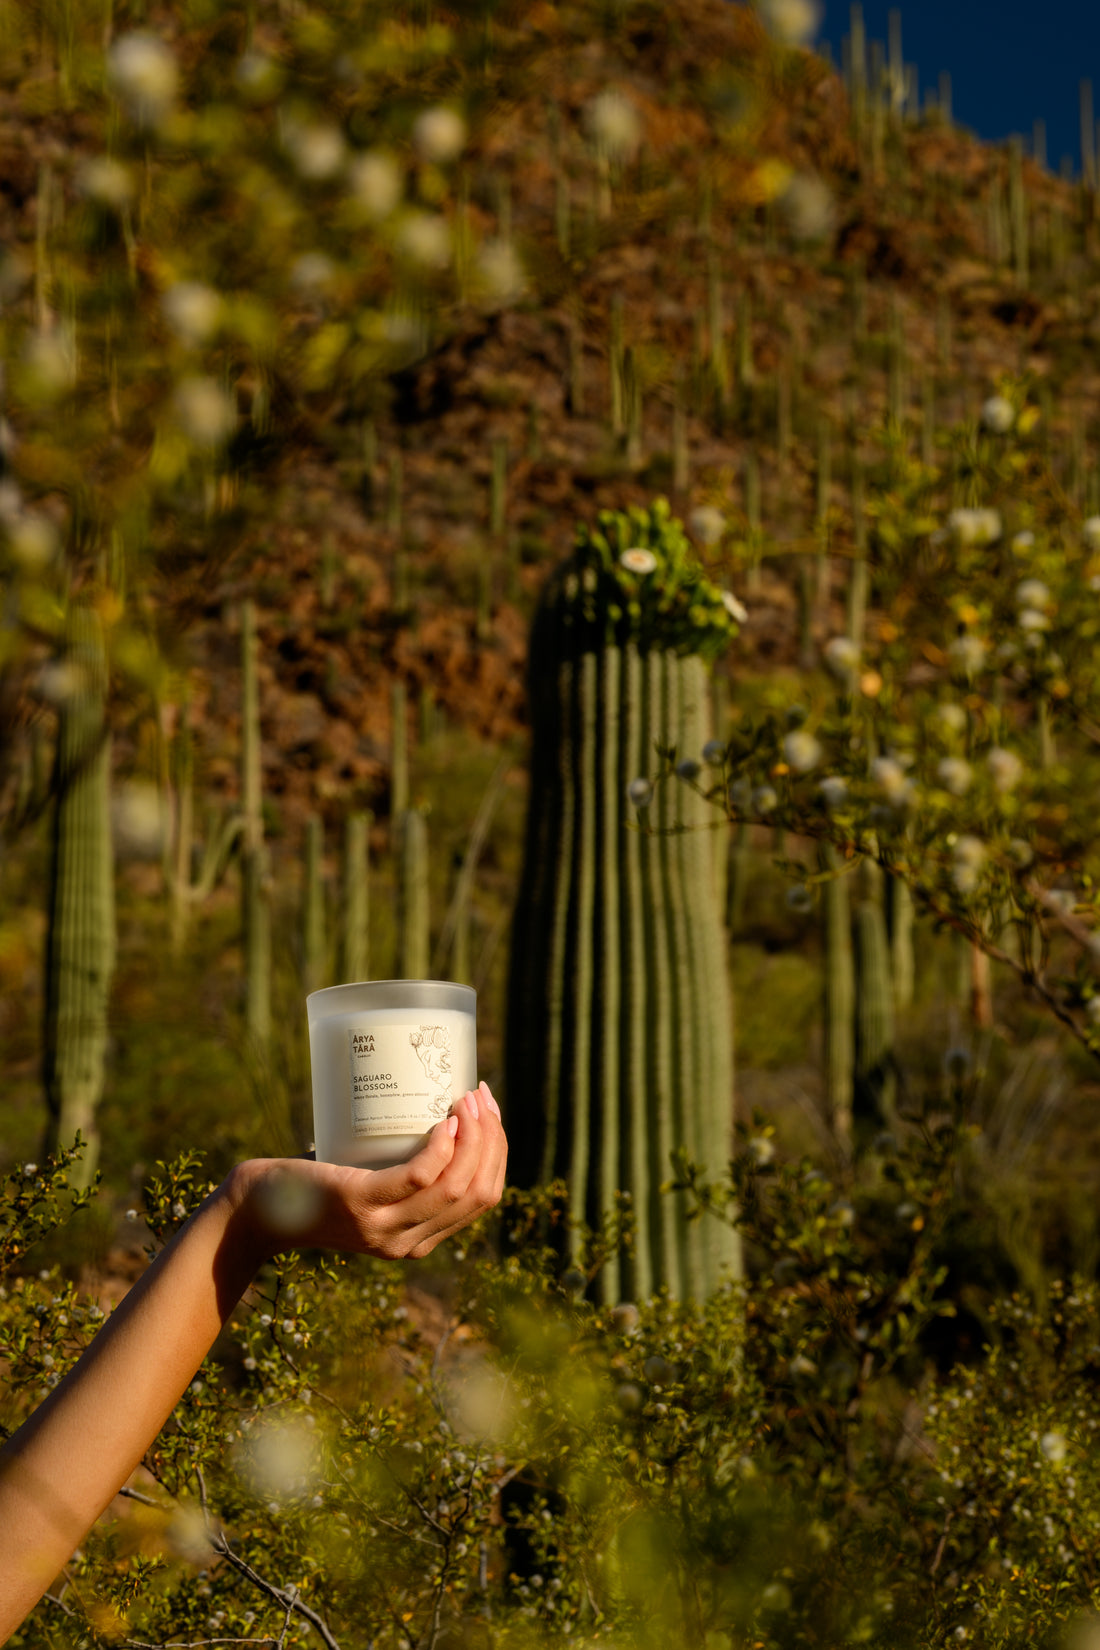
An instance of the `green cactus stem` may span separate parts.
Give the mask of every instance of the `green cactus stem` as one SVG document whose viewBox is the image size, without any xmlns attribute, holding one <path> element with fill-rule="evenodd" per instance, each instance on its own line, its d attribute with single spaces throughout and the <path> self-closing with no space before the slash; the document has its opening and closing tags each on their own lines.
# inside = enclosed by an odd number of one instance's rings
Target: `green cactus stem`
<svg viewBox="0 0 1100 1650">
<path fill-rule="evenodd" d="M 254 604 L 247 598 L 241 608 L 242 682 L 241 790 L 242 802 L 242 918 L 245 972 L 245 1025 L 252 1046 L 260 1050 L 269 1042 L 271 1030 L 272 947 L 271 928 L 271 880 L 263 828 L 261 742 L 257 664 L 258 645 Z"/>
<path fill-rule="evenodd" d="M 307 994 L 320 989 L 325 984 L 328 971 L 323 864 L 324 843 L 322 820 L 314 813 L 307 818 L 304 851 L 302 926 L 303 985 Z"/>
<path fill-rule="evenodd" d="M 108 1031 L 108 1003 L 116 956 L 113 854 L 110 821 L 110 741 L 105 715 L 107 664 L 101 621 L 92 607 L 73 605 L 67 620 L 66 655 L 81 685 L 60 707 L 54 778 L 56 805 L 53 821 L 48 927 L 46 941 L 43 1076 L 49 1118 L 48 1147 L 70 1146 L 79 1132 L 88 1144 L 83 1159 L 72 1171 L 79 1186 L 88 1185 L 95 1171 L 99 1140 L 96 1116 L 104 1086 Z"/>
<path fill-rule="evenodd" d="M 405 979 L 423 979 L 428 977 L 430 951 L 429 928 L 429 869 L 427 824 L 423 810 L 411 807 L 400 816 L 398 836 L 397 939 L 397 977 Z"/>
<path fill-rule="evenodd" d="M 823 961 L 823 1015 L 824 1095 L 826 1116 L 835 1138 L 845 1151 L 851 1149 L 852 1107 L 855 1069 L 855 981 L 850 900 L 849 875 L 837 850 L 831 844 L 821 848 L 821 868 L 829 877 L 822 883 Z"/>
<path fill-rule="evenodd" d="M 180 707 L 177 727 L 170 753 L 170 768 L 173 826 L 165 868 L 170 910 L 170 941 L 174 954 L 181 954 L 186 945 L 192 909 L 207 900 L 225 872 L 234 844 L 243 831 L 244 821 L 242 812 L 225 813 L 215 805 L 209 806 L 201 860 L 197 875 L 192 864 L 195 856 L 194 823 L 194 748 L 186 699 Z"/>
<path fill-rule="evenodd" d="M 408 808 L 409 798 L 407 691 L 404 681 L 396 678 L 391 682 L 391 759 L 390 815 L 396 831 L 396 823 Z"/>
<path fill-rule="evenodd" d="M 515 1169 L 521 1184 L 565 1179 L 573 1212 L 595 1226 L 612 1207 L 617 1190 L 630 1193 L 637 1226 L 633 1250 L 602 1268 L 595 1288 L 603 1299 L 645 1295 L 664 1284 L 675 1294 L 700 1297 L 738 1264 L 737 1234 L 717 1221 L 688 1221 L 684 1194 L 662 1194 L 676 1151 L 720 1177 L 731 1150 L 733 1074 L 731 1018 L 725 939 L 715 892 L 709 809 L 689 779 L 671 778 L 637 817 L 657 827 L 653 836 L 638 830 L 627 787 L 655 770 L 657 746 L 674 747 L 697 762 L 710 730 L 710 703 L 703 652 L 723 645 L 734 630 L 719 593 L 703 581 L 682 531 L 662 501 L 650 511 L 603 512 L 598 531 L 579 530 L 576 555 L 551 578 L 536 618 L 530 652 L 532 768 L 523 875 L 514 921 L 506 1048 L 506 1082 Z M 627 551 L 652 551 L 657 569 L 632 573 L 620 558 Z"/>
<path fill-rule="evenodd" d="M 610 310 L 609 379 L 610 407 L 610 418 L 612 434 L 618 438 L 625 432 L 625 407 L 623 389 L 623 298 L 619 292 L 612 296 Z"/>
<path fill-rule="evenodd" d="M 342 876 L 343 914 L 341 957 L 341 981 L 346 982 L 369 980 L 370 901 L 369 892 L 369 834 L 372 816 L 368 810 L 350 813 L 345 822 Z"/>
<path fill-rule="evenodd" d="M 856 959 L 855 1066 L 852 1098 L 854 1131 L 865 1137 L 896 1124 L 896 1069 L 894 1004 L 883 896 L 883 872 L 866 860 L 861 869 L 861 891 L 856 913 Z"/>
</svg>

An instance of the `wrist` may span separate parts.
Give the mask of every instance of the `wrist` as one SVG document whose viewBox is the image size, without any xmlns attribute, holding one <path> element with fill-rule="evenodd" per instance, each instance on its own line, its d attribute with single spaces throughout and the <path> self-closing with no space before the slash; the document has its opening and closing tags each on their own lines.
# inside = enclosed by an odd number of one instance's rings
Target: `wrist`
<svg viewBox="0 0 1100 1650">
<path fill-rule="evenodd" d="M 273 1160 L 253 1159 L 238 1163 L 224 1179 L 215 1196 L 224 1200 L 228 1213 L 226 1232 L 239 1256 L 248 1261 L 253 1273 L 277 1252 L 279 1245 L 275 1242 L 269 1225 L 262 1215 L 263 1186 Z"/>
</svg>

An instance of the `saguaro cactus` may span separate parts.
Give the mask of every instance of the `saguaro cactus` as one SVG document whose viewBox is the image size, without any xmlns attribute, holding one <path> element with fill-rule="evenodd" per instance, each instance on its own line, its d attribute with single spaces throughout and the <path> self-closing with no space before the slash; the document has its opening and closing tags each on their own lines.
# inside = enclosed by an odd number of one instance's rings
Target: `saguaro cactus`
<svg viewBox="0 0 1100 1650">
<path fill-rule="evenodd" d="M 250 599 L 242 605 L 241 630 L 242 662 L 242 716 L 241 787 L 243 826 L 242 856 L 242 920 L 245 968 L 245 1019 L 247 1032 L 255 1049 L 265 1047 L 271 1034 L 271 982 L 272 976 L 270 879 L 267 850 L 264 838 L 262 808 L 262 769 L 255 609 Z"/>
<path fill-rule="evenodd" d="M 60 708 L 55 775 L 56 796 L 46 958 L 44 1081 L 50 1120 L 50 1144 L 71 1145 L 78 1130 L 89 1144 L 78 1173 L 84 1185 L 91 1179 L 98 1151 L 96 1112 L 103 1088 L 108 1028 L 106 1008 L 117 954 L 109 802 L 110 743 L 105 721 L 107 667 L 100 619 L 90 607 L 73 606 L 68 621 L 67 661 L 74 673 L 73 691 Z"/>
<path fill-rule="evenodd" d="M 634 1253 L 604 1266 L 596 1286 L 604 1299 L 647 1294 L 664 1284 L 676 1295 L 702 1295 L 739 1262 L 737 1234 L 717 1221 L 688 1222 L 683 1198 L 661 1193 L 679 1149 L 714 1177 L 723 1175 L 732 1148 L 732 1012 L 721 914 L 715 897 L 710 834 L 710 811 L 689 776 L 664 782 L 646 807 L 643 780 L 656 772 L 660 745 L 697 764 L 711 728 L 706 664 L 737 631 L 721 592 L 705 581 L 663 499 L 649 511 L 602 512 L 598 531 L 579 528 L 574 556 L 551 577 L 536 617 L 530 651 L 532 774 L 523 877 L 514 921 L 505 1071 L 515 1170 L 525 1184 L 565 1178 L 573 1213 L 594 1224 L 610 1209 L 617 1189 L 631 1193 L 636 1221 Z M 639 798 L 642 821 L 658 827 L 652 836 L 632 828 Z"/>
</svg>

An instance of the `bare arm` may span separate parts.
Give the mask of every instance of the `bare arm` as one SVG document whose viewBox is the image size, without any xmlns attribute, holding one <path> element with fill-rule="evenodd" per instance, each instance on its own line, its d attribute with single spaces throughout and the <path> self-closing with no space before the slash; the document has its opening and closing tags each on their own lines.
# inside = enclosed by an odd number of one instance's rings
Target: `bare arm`
<svg viewBox="0 0 1100 1650">
<path fill-rule="evenodd" d="M 111 1316 L 80 1361 L 0 1452 L 0 1643 L 4 1643 L 57 1575 L 85 1534 L 141 1461 L 258 1269 L 273 1253 L 295 1246 L 327 1247 L 391 1257 L 419 1257 L 500 1199 L 507 1149 L 496 1103 L 484 1084 L 435 1129 L 423 1150 L 405 1166 L 373 1172 L 299 1160 L 253 1160 L 237 1166 L 161 1253 Z"/>
</svg>

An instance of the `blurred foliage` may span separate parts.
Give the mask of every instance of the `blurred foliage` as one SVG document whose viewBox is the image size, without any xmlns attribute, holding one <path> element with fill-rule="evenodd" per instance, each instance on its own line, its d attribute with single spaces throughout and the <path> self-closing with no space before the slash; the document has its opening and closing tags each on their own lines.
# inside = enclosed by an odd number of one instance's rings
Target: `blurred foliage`
<svg viewBox="0 0 1100 1650">
<path fill-rule="evenodd" d="M 874 1179 L 834 1183 L 808 1160 L 779 1166 L 767 1124 L 743 1130 L 730 1182 L 706 1183 L 685 1163 L 680 1178 L 708 1220 L 737 1204 L 754 1277 L 696 1306 L 655 1299 L 598 1309 L 535 1232 L 566 1214 L 557 1188 L 505 1197 L 506 1259 L 495 1250 L 496 1220 L 464 1235 L 447 1270 L 435 1258 L 414 1268 L 411 1295 L 400 1266 L 360 1259 L 284 1256 L 264 1271 L 147 1457 L 123 1509 L 95 1529 L 12 1645 L 70 1646 L 267 1636 L 291 1643 L 354 1646 L 698 1643 L 733 1647 L 1010 1645 L 1041 1640 L 1096 1603 L 1094 1555 L 1100 1496 L 1090 1467 L 1098 1360 L 1093 1283 L 1051 1284 L 1045 1302 L 989 1290 L 987 1326 L 979 1344 L 962 1339 L 955 1262 L 983 1190 L 967 1166 L 976 1131 L 965 1120 L 965 1076 L 898 1139 L 880 1141 Z M 0 1348 L 10 1367 L 5 1426 L 48 1391 L 93 1330 L 102 1312 L 56 1272 L 15 1265 L 0 1296 Z M 146 1194 L 146 1219 L 158 1244 L 178 1228 L 210 1188 L 198 1157 L 191 1154 L 157 1168 Z M 60 1218 L 63 1189 L 55 1171 L 26 1166 L 4 1183 L 4 1214 L 22 1209 L 28 1188 Z"/>
</svg>

